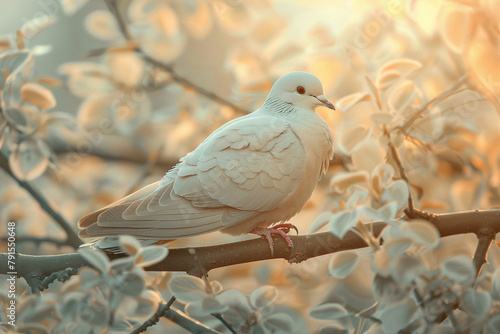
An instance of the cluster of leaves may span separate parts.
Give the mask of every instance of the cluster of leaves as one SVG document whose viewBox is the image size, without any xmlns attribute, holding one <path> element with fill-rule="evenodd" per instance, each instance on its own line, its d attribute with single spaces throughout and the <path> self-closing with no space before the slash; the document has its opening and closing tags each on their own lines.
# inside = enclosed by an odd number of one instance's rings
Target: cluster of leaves
<svg viewBox="0 0 500 334">
<path fill-rule="evenodd" d="M 371 289 L 370 298 L 361 303 L 345 300 L 340 296 L 312 308 L 309 313 L 313 318 L 330 320 L 324 328 L 326 334 L 329 330 L 337 332 L 350 331 L 373 333 L 419 332 L 430 333 L 479 332 L 483 330 L 493 333 L 497 332 L 499 319 L 497 286 L 499 270 L 494 271 L 484 270 L 476 283 L 476 270 L 468 254 L 463 254 L 447 251 L 448 243 L 440 241 L 439 234 L 433 225 L 425 221 L 414 220 L 409 222 L 393 221 L 389 223 L 379 237 L 372 236 L 371 247 L 372 253 L 363 255 L 358 252 L 350 251 L 337 254 L 332 257 L 329 264 L 329 273 L 339 284 L 344 280 L 355 280 L 360 277 L 371 280 Z M 492 251 L 497 255 L 499 250 Z"/>
<path fill-rule="evenodd" d="M 0 38 L 4 43 L 1 49 L 0 60 L 0 147 L 9 157 L 9 164 L 12 171 L 17 178 L 21 180 L 33 179 L 39 176 L 50 166 L 55 168 L 55 162 L 54 155 L 45 140 L 51 127 L 57 127 L 61 124 L 68 125 L 75 124 L 72 118 L 68 113 L 57 111 L 52 111 L 56 106 L 56 101 L 52 92 L 47 87 L 56 87 L 62 83 L 54 77 L 34 77 L 34 70 L 35 57 L 47 52 L 51 48 L 47 46 L 40 46 L 29 48 L 26 42 L 54 22 L 50 17 L 42 17 L 32 22 L 28 22 L 17 32 L 15 45 L 6 36 Z M 33 25 L 38 29 L 32 29 Z"/>
<path fill-rule="evenodd" d="M 65 333 L 69 332 L 88 333 L 107 331 L 128 332 L 138 324 L 142 324 L 156 309 L 161 300 L 161 295 L 152 287 L 146 287 L 144 268 L 162 260 L 168 255 L 168 249 L 158 246 L 150 246 L 142 248 L 136 239 L 124 236 L 119 239 L 121 248 L 127 252 L 128 256 L 110 261 L 106 255 L 99 250 L 88 248 L 82 248 L 79 252 L 93 268 L 84 268 L 57 289 L 51 289 L 40 296 L 35 294 L 27 294 L 28 289 L 21 295 L 18 301 L 18 314 L 16 331 L 20 333 L 28 332 L 41 333 Z M 12 327 L 6 324 L 2 326 L 6 331 Z"/>
</svg>

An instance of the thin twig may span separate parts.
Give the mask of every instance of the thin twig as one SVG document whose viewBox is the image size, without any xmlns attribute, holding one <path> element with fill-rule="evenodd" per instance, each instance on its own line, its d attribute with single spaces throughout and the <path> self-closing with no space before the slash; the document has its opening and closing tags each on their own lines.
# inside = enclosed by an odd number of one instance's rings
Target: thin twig
<svg viewBox="0 0 500 334">
<path fill-rule="evenodd" d="M 487 261 L 487 254 L 490 247 L 494 239 L 496 234 L 493 230 L 489 229 L 483 229 L 478 234 L 478 242 L 476 250 L 473 258 L 473 262 L 476 269 L 476 278 L 480 272 L 482 267 Z"/>
<path fill-rule="evenodd" d="M 450 87 L 444 91 L 434 98 L 430 100 L 418 109 L 415 113 L 410 119 L 405 122 L 401 128 L 402 133 L 406 133 L 407 129 L 417 120 L 424 111 L 428 109 L 430 105 L 437 103 L 445 99 L 454 94 L 457 89 L 467 80 L 468 76 L 466 74 L 460 78 Z"/>
<path fill-rule="evenodd" d="M 227 321 L 223 318 L 222 314 L 218 313 L 216 313 L 211 314 L 211 315 L 218 319 L 230 332 L 234 334 L 238 334 L 237 333 Z"/>
<path fill-rule="evenodd" d="M 10 168 L 7 158 L 3 152 L 0 152 L 0 167 L 6 171 L 9 176 L 13 179 L 32 196 L 33 199 L 37 201 L 43 210 L 52 217 L 67 234 L 67 238 L 66 243 L 74 247 L 74 248 L 78 248 L 83 242 L 79 238 L 76 232 L 71 226 L 52 204 L 51 205 L 41 192 L 38 191 L 30 182 L 26 181 L 19 180 L 13 173 Z"/>
<path fill-rule="evenodd" d="M 42 280 L 34 290 L 32 286 L 32 291 L 35 292 L 35 290 L 42 291 L 46 290 L 50 284 L 57 280 L 61 282 L 65 282 L 66 281 L 72 276 L 77 274 L 79 270 L 75 268 L 67 268 L 65 269 L 54 273 Z"/>
<path fill-rule="evenodd" d="M 222 334 L 221 332 L 217 331 L 190 317 L 188 315 L 172 306 L 165 314 L 165 318 L 166 318 L 190 332 L 193 333 L 216 334 Z"/>
<path fill-rule="evenodd" d="M 182 85 L 196 91 L 197 93 L 206 97 L 220 104 L 228 106 L 240 113 L 245 114 L 249 113 L 249 111 L 223 98 L 204 88 L 181 76 L 171 67 L 154 59 L 148 55 L 139 47 L 137 47 L 136 51 L 141 54 L 144 59 L 149 63 L 169 73 L 173 80 Z M 124 38 L 128 41 L 132 41 L 133 38 L 128 29 L 126 23 L 117 6 L 116 0 L 104 0 L 110 11 L 117 21 L 120 30 Z"/>
<path fill-rule="evenodd" d="M 165 314 L 170 308 L 175 301 L 176 299 L 173 295 L 166 304 L 164 303 L 160 303 L 158 308 L 156 312 L 147 320 L 140 326 L 129 333 L 132 334 L 139 334 L 144 332 L 150 327 L 155 325 Z"/>
<path fill-rule="evenodd" d="M 394 145 L 389 141 L 388 145 L 391 153 L 398 167 L 401 178 L 407 183 L 409 192 L 408 199 L 408 206 L 407 211 L 405 210 L 405 214 L 407 212 L 407 214 L 409 218 L 414 218 L 414 207 L 410 184 L 409 180 L 406 174 L 398 152 Z"/>
</svg>

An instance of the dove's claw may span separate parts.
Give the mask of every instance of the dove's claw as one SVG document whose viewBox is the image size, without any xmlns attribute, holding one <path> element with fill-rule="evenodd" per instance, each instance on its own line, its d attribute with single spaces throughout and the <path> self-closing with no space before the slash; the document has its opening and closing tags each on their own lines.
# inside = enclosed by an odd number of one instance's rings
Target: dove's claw
<svg viewBox="0 0 500 334">
<path fill-rule="evenodd" d="M 277 224 L 271 227 L 274 229 L 278 229 L 282 230 L 286 233 L 289 233 L 290 230 L 293 229 L 295 230 L 297 235 L 299 234 L 298 228 L 294 225 L 289 223 L 280 223 L 282 224 Z"/>
<path fill-rule="evenodd" d="M 294 228 L 297 231 L 296 227 L 290 224 L 279 224 L 269 228 L 256 227 L 249 232 L 260 236 L 264 236 L 268 242 L 271 251 L 271 255 L 274 256 L 274 242 L 271 235 L 278 235 L 282 237 L 286 242 L 293 255 L 294 250 L 294 246 L 292 241 L 288 234 L 287 234 L 290 230 L 290 228 Z"/>
</svg>

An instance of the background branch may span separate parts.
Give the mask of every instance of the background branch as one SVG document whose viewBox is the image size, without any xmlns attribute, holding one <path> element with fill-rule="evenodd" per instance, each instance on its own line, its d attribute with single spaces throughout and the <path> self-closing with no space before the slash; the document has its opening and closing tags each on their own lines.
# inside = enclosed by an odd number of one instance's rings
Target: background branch
<svg viewBox="0 0 500 334">
<path fill-rule="evenodd" d="M 202 277 L 201 266 L 207 271 L 217 268 L 238 264 L 280 258 L 286 259 L 291 263 L 298 263 L 311 258 L 327 254 L 366 247 L 365 242 L 354 233 L 350 231 L 343 239 L 339 239 L 329 232 L 324 232 L 307 235 L 290 236 L 295 246 L 295 253 L 291 254 L 290 249 L 282 238 L 275 237 L 274 256 L 271 256 L 267 241 L 261 238 L 238 242 L 210 246 L 169 249 L 169 255 L 161 262 L 146 268 L 147 271 L 179 271 Z M 500 209 L 479 211 L 472 211 L 435 215 L 426 215 L 427 219 L 438 229 L 441 237 L 469 233 L 479 235 L 486 230 L 490 230 L 494 233 L 500 232 Z M 63 270 L 69 267 L 74 268 L 88 266 L 87 262 L 77 253 L 60 255 L 36 256 L 19 254 L 17 258 L 18 276 L 26 278 L 37 277 L 42 279 L 55 272 Z M 373 222 L 369 228 L 378 236 L 386 225 L 384 222 Z M 7 254 L 0 254 L 0 274 L 4 274 L 7 267 Z M 109 254 L 110 259 L 124 257 L 122 255 Z M 193 260 L 191 249 L 195 250 L 197 261 Z"/>
<path fill-rule="evenodd" d="M 204 96 L 207 98 L 220 104 L 228 106 L 240 113 L 245 114 L 249 113 L 249 111 L 239 106 L 234 103 L 223 98 L 200 86 L 181 76 L 171 67 L 152 58 L 141 50 L 139 46 L 135 50 L 140 53 L 147 62 L 156 67 L 160 68 L 169 74 L 172 78 L 176 82 L 195 91 L 199 94 Z M 124 38 L 128 41 L 133 41 L 133 37 L 127 27 L 125 20 L 121 14 L 115 0 L 104 0 L 108 8 L 117 21 L 120 30 Z"/>
<path fill-rule="evenodd" d="M 53 218 L 56 223 L 66 232 L 67 237 L 66 244 L 70 245 L 76 248 L 80 246 L 84 242 L 82 242 L 73 228 L 57 210 L 53 205 L 51 205 L 41 192 L 38 191 L 30 182 L 26 181 L 19 180 L 12 172 L 9 165 L 8 160 L 4 153 L 0 151 L 0 167 L 5 170 L 6 173 L 31 195 L 34 200 L 38 202 L 40 206 L 47 214 Z"/>
</svg>

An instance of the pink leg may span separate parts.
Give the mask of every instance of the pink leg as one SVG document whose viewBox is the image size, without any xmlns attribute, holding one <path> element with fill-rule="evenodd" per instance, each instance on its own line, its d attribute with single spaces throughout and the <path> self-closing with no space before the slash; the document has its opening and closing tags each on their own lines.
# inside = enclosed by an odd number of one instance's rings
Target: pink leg
<svg viewBox="0 0 500 334">
<path fill-rule="evenodd" d="M 269 246 L 271 250 L 271 255 L 274 256 L 274 242 L 271 235 L 278 235 L 282 237 L 286 241 L 289 248 L 291 248 L 292 254 L 294 251 L 294 246 L 292 241 L 287 234 L 290 230 L 292 228 L 298 232 L 297 228 L 293 224 L 284 223 L 282 224 L 278 224 L 269 228 L 256 227 L 248 233 L 257 234 L 255 235 L 264 236 L 268 242 Z"/>
</svg>

